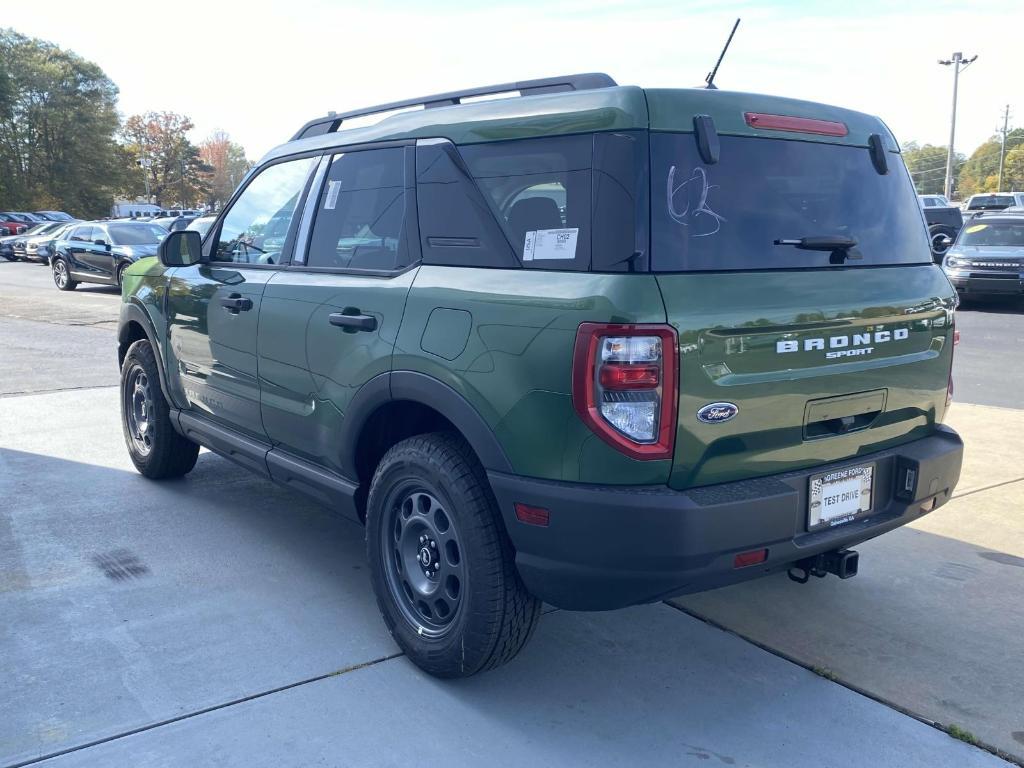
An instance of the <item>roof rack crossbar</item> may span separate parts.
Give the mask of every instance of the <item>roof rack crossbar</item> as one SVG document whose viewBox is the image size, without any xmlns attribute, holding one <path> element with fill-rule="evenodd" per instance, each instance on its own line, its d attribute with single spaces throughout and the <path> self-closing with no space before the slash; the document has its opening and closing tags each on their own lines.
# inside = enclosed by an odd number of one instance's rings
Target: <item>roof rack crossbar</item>
<svg viewBox="0 0 1024 768">
<path fill-rule="evenodd" d="M 463 99 L 504 93 L 517 92 L 522 96 L 557 92 L 586 90 L 617 86 L 616 82 L 605 73 L 582 73 L 577 74 L 508 83 L 474 88 L 399 101 L 340 113 L 330 113 L 326 116 L 309 121 L 292 137 L 291 141 L 337 131 L 344 121 L 369 115 L 420 106 L 427 109 L 461 104 Z"/>
</svg>

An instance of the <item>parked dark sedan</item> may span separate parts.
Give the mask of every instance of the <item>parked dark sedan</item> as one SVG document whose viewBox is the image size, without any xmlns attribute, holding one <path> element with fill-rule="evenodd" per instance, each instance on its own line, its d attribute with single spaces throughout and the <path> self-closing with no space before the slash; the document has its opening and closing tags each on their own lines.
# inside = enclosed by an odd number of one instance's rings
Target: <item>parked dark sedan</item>
<svg viewBox="0 0 1024 768">
<path fill-rule="evenodd" d="M 169 231 L 155 224 L 132 222 L 88 222 L 73 226 L 65 233 L 64 237 L 53 244 L 53 254 L 50 260 L 55 284 L 61 290 L 72 290 L 81 282 L 120 285 L 124 269 L 139 258 L 155 255 L 159 244 Z"/>
<path fill-rule="evenodd" d="M 61 211 L 35 211 L 34 214 L 42 219 L 53 222 L 69 223 L 77 220 L 68 213 Z"/>
</svg>

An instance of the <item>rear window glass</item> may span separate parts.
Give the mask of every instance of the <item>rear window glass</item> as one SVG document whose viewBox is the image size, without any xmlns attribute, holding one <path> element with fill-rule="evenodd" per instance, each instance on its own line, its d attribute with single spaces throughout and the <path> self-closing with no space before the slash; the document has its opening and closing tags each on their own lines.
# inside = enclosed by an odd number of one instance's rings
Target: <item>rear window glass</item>
<svg viewBox="0 0 1024 768">
<path fill-rule="evenodd" d="M 830 252 L 801 250 L 789 245 L 775 245 L 775 241 L 808 238 L 848 238 L 856 241 L 844 265 L 857 266 L 931 262 L 930 253 L 918 200 L 898 154 L 889 154 L 889 172 L 883 176 L 876 172 L 867 149 L 826 143 L 762 138 L 721 136 L 720 162 L 708 166 L 701 160 L 693 134 L 651 133 L 651 172 L 652 266 L 657 271 L 707 271 L 800 268 L 830 266 Z"/>
<path fill-rule="evenodd" d="M 964 228 L 958 244 L 964 246 L 1012 247 L 1024 248 L 1024 221 L 1020 222 L 991 222 L 968 224 Z"/>
<path fill-rule="evenodd" d="M 1013 205 L 1014 201 L 1013 197 L 1006 195 L 983 195 L 972 197 L 968 204 L 968 210 L 991 209 L 1001 209 L 1009 207 Z"/>
</svg>

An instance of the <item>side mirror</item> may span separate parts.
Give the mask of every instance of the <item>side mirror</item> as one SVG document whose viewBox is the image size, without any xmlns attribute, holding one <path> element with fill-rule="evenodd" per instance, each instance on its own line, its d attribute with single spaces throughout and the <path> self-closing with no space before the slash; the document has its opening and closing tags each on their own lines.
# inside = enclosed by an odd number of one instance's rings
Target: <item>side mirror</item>
<svg viewBox="0 0 1024 768">
<path fill-rule="evenodd" d="M 104 247 L 109 251 L 110 247 L 103 238 L 98 238 L 93 241 L 93 244 L 97 246 Z"/>
<path fill-rule="evenodd" d="M 158 251 L 158 256 L 161 263 L 167 267 L 188 266 L 198 263 L 202 260 L 202 238 L 198 232 L 191 230 L 183 230 L 169 233 L 160 244 Z"/>
</svg>

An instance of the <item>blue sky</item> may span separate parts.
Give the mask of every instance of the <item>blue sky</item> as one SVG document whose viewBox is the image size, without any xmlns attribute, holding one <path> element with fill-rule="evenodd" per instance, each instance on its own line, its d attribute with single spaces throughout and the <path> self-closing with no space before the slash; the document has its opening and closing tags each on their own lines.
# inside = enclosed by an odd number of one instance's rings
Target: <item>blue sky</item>
<svg viewBox="0 0 1024 768">
<path fill-rule="evenodd" d="M 744 19 L 716 81 L 721 88 L 776 94 L 832 103 L 882 116 L 900 140 L 944 144 L 948 138 L 952 72 L 935 62 L 957 50 L 980 57 L 962 76 L 956 148 L 969 152 L 994 132 L 1007 102 L 1024 126 L 1024 93 L 1020 36 L 1024 26 L 1024 3 L 930 0 L 926 2 L 731 2 L 722 0 L 635 2 L 604 0 L 480 4 L 447 0 L 369 4 L 306 0 L 162 4 L 69 0 L 7 3 L 0 23 L 72 49 L 99 64 L 120 88 L 122 113 L 168 109 L 190 115 L 196 124 L 196 141 L 218 128 L 228 131 L 255 158 L 287 138 L 306 120 L 323 113 L 463 87 L 580 71 L 606 71 L 620 83 L 666 87 L 698 86 L 714 62 L 735 17 Z"/>
</svg>

